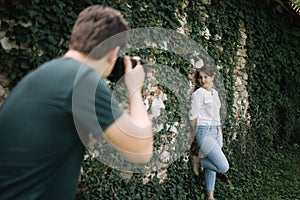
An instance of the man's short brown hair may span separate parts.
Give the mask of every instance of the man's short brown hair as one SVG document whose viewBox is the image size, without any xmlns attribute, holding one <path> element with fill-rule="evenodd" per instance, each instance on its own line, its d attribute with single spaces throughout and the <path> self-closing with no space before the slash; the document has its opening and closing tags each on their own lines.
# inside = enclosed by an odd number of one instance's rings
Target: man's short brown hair
<svg viewBox="0 0 300 200">
<path fill-rule="evenodd" d="M 85 8 L 79 15 L 73 27 L 70 41 L 69 45 L 69 49 L 76 50 L 88 56 L 93 59 L 98 59 L 102 57 L 117 46 L 121 47 L 125 45 L 127 40 L 127 34 L 123 31 L 128 31 L 128 23 L 123 17 L 120 12 L 112 8 L 98 5 L 95 5 Z M 115 37 L 107 42 L 107 39 L 112 37 L 113 36 Z M 98 45 L 101 44 L 101 46 Z"/>
</svg>

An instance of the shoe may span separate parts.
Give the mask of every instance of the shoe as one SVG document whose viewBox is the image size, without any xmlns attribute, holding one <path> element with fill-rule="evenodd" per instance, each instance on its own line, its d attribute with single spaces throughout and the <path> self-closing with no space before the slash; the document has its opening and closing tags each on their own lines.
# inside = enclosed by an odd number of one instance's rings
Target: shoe
<svg viewBox="0 0 300 200">
<path fill-rule="evenodd" d="M 213 197 L 208 197 L 207 200 L 218 200 Z"/>
<path fill-rule="evenodd" d="M 193 171 L 196 176 L 199 176 L 199 172 L 200 158 L 197 156 L 193 156 Z"/>
</svg>

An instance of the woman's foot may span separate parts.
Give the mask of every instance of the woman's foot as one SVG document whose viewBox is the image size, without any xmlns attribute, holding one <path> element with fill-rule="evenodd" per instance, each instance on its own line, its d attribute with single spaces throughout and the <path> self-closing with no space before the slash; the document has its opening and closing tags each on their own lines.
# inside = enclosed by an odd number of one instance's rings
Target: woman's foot
<svg viewBox="0 0 300 200">
<path fill-rule="evenodd" d="M 199 176 L 199 172 L 200 162 L 200 158 L 197 156 L 193 156 L 193 171 L 196 176 Z"/>
<path fill-rule="evenodd" d="M 218 200 L 213 197 L 207 197 L 207 200 Z"/>
<path fill-rule="evenodd" d="M 212 190 L 207 190 L 207 200 L 218 200 L 214 198 L 214 191 Z"/>
</svg>

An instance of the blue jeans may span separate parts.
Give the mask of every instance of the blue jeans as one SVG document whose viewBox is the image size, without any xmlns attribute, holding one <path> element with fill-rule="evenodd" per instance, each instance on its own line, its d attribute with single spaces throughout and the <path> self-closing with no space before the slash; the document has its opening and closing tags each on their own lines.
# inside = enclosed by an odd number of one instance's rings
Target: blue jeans
<svg viewBox="0 0 300 200">
<path fill-rule="evenodd" d="M 214 190 L 216 177 L 216 172 L 220 173 L 224 173 L 228 171 L 229 167 L 229 164 L 227 159 L 221 149 L 223 144 L 222 139 L 223 141 L 222 131 L 220 126 L 197 126 L 197 132 L 196 137 L 197 143 L 200 148 L 201 152 L 204 156 L 201 160 L 201 166 L 206 169 L 205 170 L 205 175 L 206 189 L 209 190 Z"/>
</svg>

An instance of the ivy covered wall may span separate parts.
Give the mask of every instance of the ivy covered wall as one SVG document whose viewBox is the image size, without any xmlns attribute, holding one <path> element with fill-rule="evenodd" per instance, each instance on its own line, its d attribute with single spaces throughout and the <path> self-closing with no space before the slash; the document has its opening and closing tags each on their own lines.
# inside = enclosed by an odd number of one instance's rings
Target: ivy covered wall
<svg viewBox="0 0 300 200">
<path fill-rule="evenodd" d="M 148 2 L 127 0 L 105 1 L 90 0 L 70 1 L 49 0 L 45 1 L 33 0 L 31 1 L 1 1 L 0 20 L 1 24 L 0 35 L 1 42 L 0 55 L 0 90 L 0 100 L 6 96 L 8 89 L 12 89 L 22 77 L 42 63 L 56 57 L 60 56 L 66 51 L 71 28 L 79 12 L 88 5 L 95 4 L 109 5 L 120 10 L 133 28 L 150 27 L 159 27 L 176 30 L 201 43 L 213 60 L 223 77 L 226 93 L 227 111 L 223 129 L 224 133 L 224 149 L 229 158 L 231 169 L 226 175 L 219 176 L 222 182 L 226 192 L 230 193 L 236 184 L 242 184 L 242 180 L 238 183 L 234 177 L 237 171 L 250 170 L 254 166 L 259 165 L 259 161 L 267 154 L 271 154 L 273 150 L 281 146 L 288 145 L 299 142 L 300 128 L 299 116 L 300 110 L 300 58 L 300 20 L 298 15 L 294 15 L 284 9 L 277 1 L 241 0 L 218 1 L 202 0 L 178 1 L 173 0 L 165 2 L 154 0 Z M 78 195 L 79 199 L 124 199 L 130 197 L 134 199 L 195 199 L 204 196 L 204 184 L 193 176 L 189 160 L 189 151 L 167 167 L 154 170 L 146 174 L 139 174 L 121 173 L 102 164 L 88 154 L 84 162 Z M 155 60 L 179 70 L 184 76 L 188 76 L 188 71 L 193 67 L 175 56 L 164 52 L 150 51 L 141 51 L 138 53 L 148 60 Z M 171 101 L 165 102 L 167 111 L 174 109 Z"/>
</svg>

